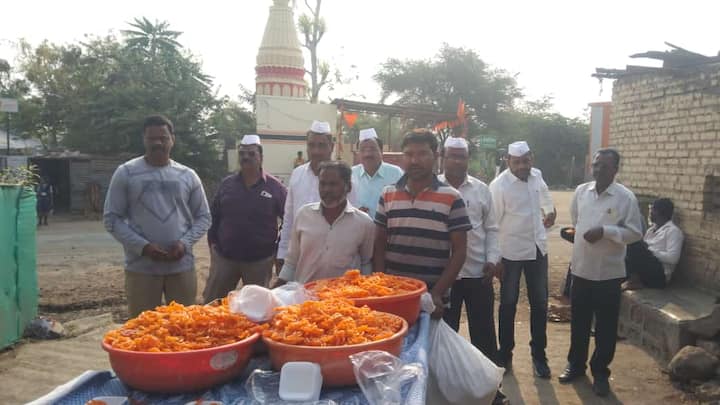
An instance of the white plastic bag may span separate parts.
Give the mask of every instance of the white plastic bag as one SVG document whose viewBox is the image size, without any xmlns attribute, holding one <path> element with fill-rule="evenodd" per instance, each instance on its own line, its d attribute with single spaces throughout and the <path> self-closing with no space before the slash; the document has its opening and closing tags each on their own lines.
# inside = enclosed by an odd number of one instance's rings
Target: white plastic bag
<svg viewBox="0 0 720 405">
<path fill-rule="evenodd" d="M 432 321 L 430 335 L 430 347 L 428 357 L 430 380 L 428 384 L 428 402 L 431 394 L 436 395 L 440 394 L 444 403 L 459 404 L 488 405 L 492 403 L 503 377 L 504 369 L 498 367 L 466 339 L 458 334 L 443 321 Z M 434 403 L 441 403 L 441 399 L 437 398 Z"/>
<path fill-rule="evenodd" d="M 352 363 L 356 379 L 365 397 L 371 405 L 399 405 L 403 404 L 401 389 L 405 382 L 413 379 L 418 380 L 425 374 L 423 366 L 417 363 L 404 364 L 401 359 L 385 351 L 373 350 L 357 353 L 349 356 Z"/>
<path fill-rule="evenodd" d="M 228 294 L 229 306 L 230 311 L 234 313 L 241 313 L 248 317 L 252 322 L 263 322 L 269 320 L 273 315 L 273 309 L 281 305 L 270 289 L 257 285 L 247 285 L 242 287 L 239 291 L 233 291 Z"/>
<path fill-rule="evenodd" d="M 308 291 L 310 290 L 305 289 L 303 284 L 296 282 L 289 282 L 281 286 L 273 289 L 272 292 L 277 300 L 281 303 L 282 306 L 300 304 L 308 300 L 316 298 Z"/>
<path fill-rule="evenodd" d="M 247 285 L 242 287 L 239 291 L 235 290 L 228 294 L 230 312 L 241 313 L 248 317 L 252 322 L 264 322 L 270 320 L 274 314 L 274 310 L 276 307 L 303 303 L 307 300 L 312 298 L 311 294 L 306 290 L 302 284 L 295 282 L 291 282 L 271 290 L 258 285 Z"/>
</svg>

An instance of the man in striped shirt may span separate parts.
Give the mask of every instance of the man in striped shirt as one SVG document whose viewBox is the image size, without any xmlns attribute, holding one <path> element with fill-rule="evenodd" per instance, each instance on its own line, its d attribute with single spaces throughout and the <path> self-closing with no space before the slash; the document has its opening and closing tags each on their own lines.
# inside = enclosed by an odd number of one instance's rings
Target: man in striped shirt
<svg viewBox="0 0 720 405">
<path fill-rule="evenodd" d="M 436 307 L 433 317 L 442 317 L 448 293 L 465 261 L 467 242 L 467 232 L 472 227 L 468 218 L 464 201 L 458 191 L 439 180 L 432 170 L 438 156 L 438 142 L 434 134 L 427 132 L 411 132 L 403 138 L 402 147 L 406 173 L 395 185 L 385 187 L 379 201 L 375 216 L 376 234 L 374 261 L 374 271 L 411 277 L 426 281 Z"/>
</svg>

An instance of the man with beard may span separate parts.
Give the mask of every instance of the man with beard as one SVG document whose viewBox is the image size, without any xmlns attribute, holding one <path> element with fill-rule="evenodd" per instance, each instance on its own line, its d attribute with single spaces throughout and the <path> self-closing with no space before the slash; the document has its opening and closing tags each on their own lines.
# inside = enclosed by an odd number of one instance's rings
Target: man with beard
<svg viewBox="0 0 720 405">
<path fill-rule="evenodd" d="M 284 215 L 277 255 L 276 270 L 281 269 L 288 250 L 295 216 L 298 210 L 306 204 L 320 202 L 319 189 L 319 173 L 321 163 L 331 160 L 334 144 L 330 124 L 326 122 L 314 121 L 306 135 L 307 153 L 310 161 L 294 169 L 288 183 L 288 192 L 284 209 Z M 348 199 L 351 203 L 355 202 L 354 190 L 348 194 Z"/>
<path fill-rule="evenodd" d="M 290 281 L 305 283 L 315 280 L 342 276 L 347 269 L 360 269 L 363 274 L 369 274 L 371 270 L 375 227 L 369 216 L 355 207 L 346 198 L 352 187 L 350 166 L 341 161 L 328 161 L 320 164 L 319 187 L 320 202 L 304 205 L 296 214 L 291 235 L 289 249 L 282 268 L 277 285 Z"/>
<path fill-rule="evenodd" d="M 152 309 L 161 304 L 164 295 L 166 304 L 172 301 L 187 305 L 195 304 L 197 285 L 192 247 L 208 230 L 211 220 L 208 205 L 201 181 L 193 170 L 170 159 L 170 155 L 175 139 L 173 123 L 164 116 L 157 115 L 146 118 L 143 127 L 143 141 L 145 148 L 145 155 L 131 160 L 119 166 L 112 177 L 106 197 L 104 209 L 104 226 L 123 245 L 125 252 L 125 277 L 129 316 L 134 317 L 144 310 Z"/>
<path fill-rule="evenodd" d="M 595 322 L 595 349 L 589 364 L 594 378 L 592 389 L 597 395 L 603 397 L 608 395 L 610 390 L 609 381 L 610 371 L 609 367 L 615 352 L 622 283 L 626 276 L 626 246 L 642 239 L 642 221 L 638 203 L 633 193 L 625 187 L 615 182 L 615 177 L 619 169 L 620 155 L 613 149 L 600 149 L 595 153 L 592 164 L 594 181 L 577 186 L 571 205 L 571 219 L 576 231 L 573 245 L 571 299 L 571 344 L 567 358 L 568 364 L 559 378 L 560 383 L 568 383 L 585 375 L 590 335 L 593 318 Z"/>
<path fill-rule="evenodd" d="M 203 295 L 206 303 L 225 296 L 237 286 L 241 279 L 244 285 L 255 284 L 267 287 L 270 282 L 278 232 L 278 222 L 282 219 L 287 191 L 280 181 L 262 169 L 263 149 L 258 135 L 245 135 L 242 139 L 238 152 L 240 160 L 240 173 L 229 176 L 222 181 L 211 206 L 212 224 L 207 236 L 211 257 L 209 277 Z"/>
<path fill-rule="evenodd" d="M 360 156 L 361 164 L 355 165 L 352 169 L 354 182 L 358 188 L 357 192 L 359 209 L 369 214 L 371 218 L 374 218 L 377 206 L 381 193 L 385 186 L 394 184 L 403 176 L 403 171 L 399 166 L 384 162 L 382 153 L 383 147 L 382 140 L 377 136 L 376 131 L 372 128 L 359 131 L 358 151 Z"/>
</svg>

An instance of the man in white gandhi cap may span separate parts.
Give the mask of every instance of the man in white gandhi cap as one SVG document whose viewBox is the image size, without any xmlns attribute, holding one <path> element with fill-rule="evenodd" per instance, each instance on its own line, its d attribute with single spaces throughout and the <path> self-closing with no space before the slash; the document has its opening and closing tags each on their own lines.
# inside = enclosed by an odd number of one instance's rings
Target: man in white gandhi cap
<svg viewBox="0 0 720 405">
<path fill-rule="evenodd" d="M 443 174 L 437 176 L 441 181 L 450 185 L 459 191 L 466 205 L 467 213 L 473 228 L 467 233 L 466 259 L 457 279 L 450 289 L 450 308 L 444 312 L 443 318 L 454 330 L 458 331 L 463 303 L 466 309 L 471 343 L 491 360 L 496 362 L 498 352 L 494 316 L 494 299 L 493 278 L 497 276 L 501 258 L 498 242 L 498 224 L 493 205 L 491 193 L 487 185 L 480 180 L 468 174 L 470 153 L 467 141 L 460 137 L 448 137 L 444 143 L 443 158 Z M 493 403 L 503 403 L 504 395 L 499 391 Z"/>
<path fill-rule="evenodd" d="M 326 122 L 317 120 L 312 122 L 306 136 L 308 162 L 299 166 L 294 169 L 288 182 L 288 193 L 285 206 L 285 211 L 277 253 L 276 271 L 280 271 L 284 263 L 284 259 L 288 251 L 290 242 L 295 215 L 301 207 L 307 204 L 321 201 L 319 191 L 319 175 L 321 163 L 331 160 L 334 144 L 334 140 L 330 124 Z M 352 204 L 356 204 L 355 183 L 347 197 L 348 201 Z"/>
<path fill-rule="evenodd" d="M 278 233 L 278 222 L 282 219 L 287 191 L 279 180 L 262 169 L 263 151 L 260 136 L 253 134 L 243 136 L 238 148 L 240 171 L 224 179 L 219 188 L 211 205 L 212 223 L 207 236 L 211 254 L 210 272 L 203 295 L 204 301 L 208 302 L 224 297 L 237 286 L 241 279 L 244 285 L 253 284 L 268 286 L 272 275 L 272 269 Z"/>
<path fill-rule="evenodd" d="M 369 214 L 374 219 L 380 196 L 385 186 L 395 184 L 402 176 L 404 172 L 400 167 L 389 163 L 383 162 L 383 142 L 378 136 L 374 128 L 359 130 L 359 139 L 357 145 L 358 152 L 361 163 L 352 167 L 352 175 L 354 182 L 357 186 L 357 196 L 359 209 Z"/>
<path fill-rule="evenodd" d="M 514 331 L 516 308 L 519 296 L 519 289 L 521 274 L 525 276 L 530 307 L 531 352 L 535 376 L 542 378 L 550 378 L 551 372 L 548 366 L 545 350 L 547 345 L 548 268 L 546 228 L 552 227 L 555 220 L 555 212 L 549 190 L 538 169 L 533 168 L 533 157 L 527 142 L 520 141 L 509 144 L 506 160 L 508 167 L 490 185 L 494 209 L 499 225 L 499 245 L 502 258 L 502 270 L 499 315 L 499 364 L 508 370 L 512 369 L 512 352 L 515 346 Z"/>
</svg>

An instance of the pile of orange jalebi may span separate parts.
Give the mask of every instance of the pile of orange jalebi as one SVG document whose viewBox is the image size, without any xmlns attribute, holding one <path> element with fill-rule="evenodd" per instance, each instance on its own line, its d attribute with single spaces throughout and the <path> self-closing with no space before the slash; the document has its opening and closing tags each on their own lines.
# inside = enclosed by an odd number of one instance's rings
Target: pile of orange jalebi
<svg viewBox="0 0 720 405">
<path fill-rule="evenodd" d="M 415 291 L 420 287 L 411 280 L 383 273 L 375 273 L 366 276 L 362 275 L 358 269 L 348 270 L 342 277 L 332 279 L 320 280 L 313 285 L 312 289 L 320 299 L 325 299 L 337 297 L 348 298 L 360 298 L 392 296 Z"/>
<path fill-rule="evenodd" d="M 256 332 L 262 331 L 264 327 L 256 324 L 247 319 L 244 315 L 230 312 L 226 299 L 221 305 L 213 306 L 192 305 L 186 306 L 173 302 L 165 306 L 160 306 L 153 310 L 144 311 L 137 317 L 126 322 L 121 328 L 110 331 L 104 336 L 104 342 L 116 349 L 145 352 L 179 352 L 209 348 L 234 343 L 244 339 Z"/>
<path fill-rule="evenodd" d="M 351 345 L 372 342 L 391 337 L 402 328 L 402 319 L 389 314 L 372 310 L 366 306 L 357 307 L 349 300 L 337 298 L 320 301 L 307 301 L 301 304 L 282 307 L 277 308 L 269 329 L 263 332 L 264 336 L 274 341 L 294 345 L 317 346 L 336 346 Z"/>
</svg>

